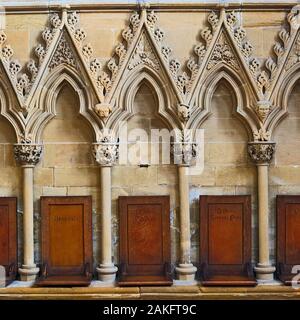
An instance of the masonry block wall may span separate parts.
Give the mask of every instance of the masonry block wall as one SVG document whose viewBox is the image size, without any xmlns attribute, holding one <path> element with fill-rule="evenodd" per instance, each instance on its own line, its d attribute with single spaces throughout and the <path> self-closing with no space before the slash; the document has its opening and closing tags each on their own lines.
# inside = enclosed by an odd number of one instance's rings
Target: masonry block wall
<svg viewBox="0 0 300 320">
<path fill-rule="evenodd" d="M 43 143 L 43 157 L 34 170 L 34 227 L 35 261 L 40 263 L 40 215 L 39 196 L 58 195 L 93 195 L 93 241 L 95 266 L 100 263 L 101 249 L 101 200 L 100 171 L 91 151 L 92 144 L 101 140 L 100 129 L 112 127 L 117 133 L 118 121 L 126 120 L 128 131 L 141 128 L 149 133 L 151 129 L 170 129 L 175 124 L 181 129 L 190 127 L 204 129 L 204 169 L 201 174 L 189 176 L 190 191 L 189 196 L 191 223 L 191 261 L 196 265 L 199 260 L 199 195 L 243 195 L 248 194 L 252 195 L 253 263 L 258 260 L 258 227 L 257 170 L 248 154 L 247 145 L 249 141 L 276 141 L 276 152 L 269 171 L 269 231 L 271 263 L 275 263 L 275 237 L 276 233 L 275 198 L 276 194 L 298 194 L 300 190 L 300 106 L 299 63 L 296 58 L 300 47 L 287 49 L 287 41 L 280 33 L 283 27 L 297 43 L 299 23 L 289 17 L 290 7 L 263 8 L 257 7 L 235 8 L 235 18 L 231 14 L 231 9 L 214 8 L 218 19 L 212 16 L 209 22 L 210 8 L 187 9 L 180 12 L 176 6 L 172 9 L 156 10 L 154 19 L 150 10 L 138 13 L 140 21 L 130 18 L 133 12 L 132 7 L 118 10 L 93 9 L 78 11 L 81 29 L 85 30 L 84 40 L 92 45 L 92 55 L 111 78 L 106 84 L 94 79 L 91 71 L 84 67 L 84 61 L 92 61 L 91 55 L 87 59 L 78 53 L 85 47 L 75 36 L 65 34 L 68 48 L 57 46 L 47 58 L 51 62 L 59 49 L 53 68 L 41 63 L 37 72 L 44 68 L 46 76 L 41 75 L 35 92 L 30 92 L 33 81 L 25 89 L 30 91 L 25 115 L 20 121 L 20 114 L 25 111 L 18 105 L 17 98 L 26 105 L 26 95 L 20 98 L 20 85 L 10 73 L 5 52 L 1 52 L 0 79 L 1 84 L 0 149 L 0 196 L 18 196 L 19 260 L 21 265 L 23 252 L 22 218 L 23 214 L 22 171 L 14 159 L 13 144 L 23 142 L 21 136 L 29 135 L 32 143 Z M 122 195 L 171 195 L 171 213 L 172 262 L 174 266 L 180 261 L 180 206 L 177 165 L 171 164 L 156 164 L 141 168 L 137 163 L 117 164 L 112 167 L 112 220 L 112 255 L 114 263 L 118 264 L 118 221 L 117 198 Z M 7 11 L 5 30 L 6 37 L 21 65 L 23 71 L 28 61 L 36 58 L 36 45 L 46 40 L 41 32 L 49 23 L 49 19 L 55 12 L 67 25 L 72 11 L 54 9 L 50 13 L 43 10 Z M 164 32 L 164 39 L 181 65 L 174 71 L 170 60 L 164 65 L 162 46 L 154 33 L 153 39 L 146 33 L 157 27 L 150 26 L 147 32 L 139 29 L 139 23 L 151 24 L 152 17 Z M 136 65 L 115 71 L 107 63 L 115 53 L 116 47 L 128 40 L 124 61 L 131 62 L 127 52 L 137 53 L 133 60 Z M 54 102 L 41 98 L 44 85 L 68 75 L 53 90 Z M 264 65 L 269 56 L 276 62 L 273 50 L 274 44 L 279 41 L 284 59 L 269 68 Z M 133 40 L 122 31 L 130 26 L 136 32 L 144 33 L 144 41 L 136 40 L 136 48 L 129 49 Z M 192 55 L 205 76 L 193 76 L 193 68 L 185 63 Z M 103 117 L 93 109 L 98 103 L 112 106 L 108 117 Z M 249 49 L 239 37 L 235 24 L 242 26 L 253 49 Z M 140 78 L 134 96 L 124 99 L 131 85 L 128 81 Z M 183 121 L 177 107 L 182 104 L 188 105 L 189 117 Z M 270 106 L 265 117 L 257 106 L 259 101 L 270 101 Z M 212 39 L 201 32 L 209 28 L 212 37 L 218 32 L 223 33 L 224 40 Z M 31 125 L 29 121 L 36 121 L 46 113 L 51 115 L 38 125 Z M 211 55 L 200 55 L 199 43 L 203 44 L 205 53 L 211 48 Z M 283 98 L 284 85 L 292 88 L 290 94 Z M 68 80 L 79 78 L 82 82 L 75 86 Z M 232 38 L 226 33 L 232 26 L 234 30 Z M 260 66 L 255 69 L 252 53 Z M 298 7 L 292 12 L 295 18 L 300 11 Z M 220 77 L 219 81 L 212 86 L 213 79 Z M 141 58 L 143 52 L 150 61 Z M 235 19 L 234 27 L 230 23 L 231 19 Z M 157 88 L 152 84 L 157 80 Z M 150 74 L 148 79 L 143 73 Z M 247 47 L 251 53 L 245 53 Z M 150 149 L 146 142 L 145 148 Z"/>
</svg>

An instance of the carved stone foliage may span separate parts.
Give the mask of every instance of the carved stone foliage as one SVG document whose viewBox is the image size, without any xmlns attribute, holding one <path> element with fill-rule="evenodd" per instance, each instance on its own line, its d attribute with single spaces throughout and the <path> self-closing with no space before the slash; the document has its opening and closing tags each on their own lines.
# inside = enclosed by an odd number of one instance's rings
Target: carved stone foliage
<svg viewBox="0 0 300 320">
<path fill-rule="evenodd" d="M 28 165 L 33 166 L 34 166 L 40 161 L 43 149 L 43 147 L 41 144 L 21 143 L 19 144 L 15 144 L 14 147 L 14 153 L 16 161 L 22 166 Z"/>
<path fill-rule="evenodd" d="M 236 14 L 233 10 L 226 15 L 225 22 L 229 31 L 231 34 L 236 47 L 244 61 L 247 67 L 244 71 L 252 77 L 256 86 L 256 88 L 261 96 L 263 96 L 268 88 L 269 83 L 268 82 L 268 77 L 267 73 L 263 70 L 261 70 L 261 65 L 260 61 L 256 58 L 252 56 L 254 48 L 253 46 L 247 38 L 246 32 L 244 28 L 238 23 L 238 19 Z"/>
<path fill-rule="evenodd" d="M 130 25 L 122 32 L 123 42 L 118 44 L 115 50 L 115 53 L 111 59 L 107 62 L 107 69 L 111 72 L 107 75 L 109 80 L 110 86 L 106 89 L 106 94 L 111 92 L 111 89 L 122 84 L 120 79 L 124 74 L 125 68 L 130 71 L 142 64 L 158 72 L 165 72 L 172 80 L 172 85 L 178 93 L 184 95 L 187 76 L 178 74 L 181 66 L 180 62 L 172 56 L 172 50 L 164 43 L 165 33 L 157 24 L 158 20 L 157 14 L 153 11 L 147 12 L 144 9 L 141 14 L 134 12 L 130 19 Z M 108 100 L 111 98 L 108 94 Z"/>
<path fill-rule="evenodd" d="M 6 75 L 18 102 L 0 111 L 9 114 L 7 118 L 14 117 L 15 127 L 19 125 L 19 131 L 28 130 L 27 126 L 33 119 L 32 114 L 39 114 L 40 110 L 35 104 L 38 99 L 39 90 L 47 76 L 57 65 L 64 64 L 76 68 L 78 74 L 84 76 L 88 87 L 93 89 L 95 95 L 94 107 L 86 107 L 101 119 L 101 125 L 109 127 L 113 123 L 108 121 L 120 93 L 120 89 L 128 78 L 129 72 L 133 72 L 141 65 L 145 65 L 157 74 L 162 74 L 162 79 L 169 82 L 165 89 L 172 101 L 169 113 L 178 118 L 173 121 L 183 128 L 193 122 L 194 102 L 198 93 L 196 86 L 207 77 L 213 75 L 216 66 L 223 63 L 243 76 L 245 95 L 251 95 L 251 101 L 258 101 L 253 106 L 242 106 L 244 119 L 252 125 L 254 141 L 270 141 L 273 120 L 276 124 L 277 109 L 283 107 L 277 104 L 275 87 L 279 87 L 287 73 L 300 62 L 300 6 L 295 6 L 287 16 L 285 25 L 278 34 L 278 38 L 273 48 L 274 56 L 263 61 L 252 56 L 254 48 L 247 38 L 245 29 L 240 25 L 238 15 L 233 11 L 229 12 L 223 7 L 218 13 L 210 12 L 207 17 L 207 27 L 200 31 L 201 41 L 194 47 L 193 54 L 183 69 L 181 63 L 173 57 L 171 48 L 165 44 L 165 33 L 158 25 L 158 15 L 152 11 L 147 11 L 144 6 L 140 13 L 134 12 L 130 17 L 128 25 L 122 32 L 122 40 L 116 46 L 112 57 L 103 68 L 99 58 L 94 57 L 93 47 L 87 40 L 87 34 L 80 24 L 79 15 L 64 8 L 61 13 L 51 14 L 46 27 L 41 33 L 42 42 L 34 48 L 34 57 L 23 67 L 14 56 L 14 52 L 8 41 L 4 30 L 0 30 L 0 55 L 1 69 Z M 257 117 L 253 121 L 255 113 Z"/>
<path fill-rule="evenodd" d="M 51 61 L 49 65 L 50 70 L 62 64 L 66 64 L 73 67 L 78 69 L 78 64 L 76 60 L 76 56 L 75 56 L 73 51 L 65 37 L 64 33 L 61 37 Z"/>
<path fill-rule="evenodd" d="M 153 49 L 145 33 L 143 33 L 134 51 L 134 53 L 131 58 L 128 65 L 128 69 L 131 70 L 141 64 L 144 64 L 151 68 L 155 70 L 159 70 L 160 66 L 159 62 L 156 55 L 153 51 Z"/>
<path fill-rule="evenodd" d="M 173 148 L 172 152 L 174 156 L 174 163 L 177 164 L 187 165 L 187 166 L 191 165 L 192 161 L 193 161 L 197 154 L 196 149 L 197 151 L 197 144 L 190 142 L 177 142 L 179 143 L 174 142 L 173 144 Z"/>
<path fill-rule="evenodd" d="M 237 60 L 228 41 L 228 40 L 223 32 L 222 32 L 219 37 L 212 53 L 211 56 L 208 61 L 207 65 L 207 69 L 209 70 L 219 63 L 224 63 L 228 65 L 234 69 L 237 70 L 239 69 L 239 65 Z"/>
<path fill-rule="evenodd" d="M 250 142 L 248 145 L 248 151 L 251 158 L 256 164 L 259 164 L 270 163 L 273 157 L 275 150 L 275 143 L 273 142 Z"/>
<path fill-rule="evenodd" d="M 175 135 L 175 139 L 173 143 L 172 142 L 172 147 L 171 151 L 173 155 L 174 159 L 174 164 L 190 166 L 193 162 L 195 159 L 197 155 L 197 148 L 198 146 L 196 142 L 192 141 L 191 134 L 190 136 L 190 131 L 183 130 L 181 131 L 177 131 Z"/>
<path fill-rule="evenodd" d="M 115 164 L 118 159 L 118 153 L 119 149 L 118 147 L 118 143 L 114 137 L 110 135 L 103 135 L 99 142 L 95 143 L 93 146 L 93 154 L 96 162 L 101 166 L 111 166 Z"/>
<path fill-rule="evenodd" d="M 291 50 L 290 54 L 287 59 L 287 61 L 285 65 L 285 70 L 287 71 L 300 61 L 300 38 L 298 35 L 298 37 L 295 41 L 295 43 Z"/>
<path fill-rule="evenodd" d="M 206 29 L 201 30 L 200 34 L 202 41 L 194 47 L 194 55 L 188 60 L 187 65 L 188 70 L 186 75 L 187 79 L 186 90 L 185 90 L 187 95 L 189 93 L 192 85 L 195 80 L 204 59 L 204 57 L 211 43 L 216 30 L 220 22 L 219 17 L 215 12 L 211 12 L 208 16 L 207 20 L 210 26 L 205 28 Z"/>
<path fill-rule="evenodd" d="M 268 131 L 263 127 L 253 133 L 254 140 L 257 141 L 269 141 L 271 137 L 271 133 Z"/>
<path fill-rule="evenodd" d="M 188 81 L 188 77 L 186 73 L 180 74 L 181 65 L 180 61 L 172 56 L 172 51 L 170 47 L 164 43 L 165 36 L 165 32 L 161 28 L 157 26 L 158 18 L 157 14 L 153 11 L 147 13 L 146 20 L 145 22 L 148 27 L 148 29 L 153 36 L 155 42 L 160 51 L 160 54 L 165 62 L 169 73 L 173 79 L 177 89 L 181 95 L 185 95 L 187 87 Z"/>
<path fill-rule="evenodd" d="M 279 31 L 278 36 L 278 41 L 276 41 L 273 47 L 274 57 L 270 57 L 266 59 L 265 64 L 267 71 L 266 75 L 268 86 L 273 88 L 276 84 L 276 82 L 281 75 L 282 77 L 282 72 L 287 71 L 293 66 L 300 61 L 299 57 L 300 55 L 300 48 L 299 35 L 300 19 L 299 6 L 295 6 L 287 15 L 286 22 L 285 26 Z"/>
<path fill-rule="evenodd" d="M 6 41 L 6 36 L 4 32 L 5 31 L 1 31 L 0 38 L 0 46 L 2 46 L 2 62 L 6 69 L 8 75 L 16 91 L 20 104 L 21 108 L 26 111 L 27 105 L 25 104 L 27 96 L 30 94 L 32 86 L 36 79 L 38 73 L 47 51 L 61 23 L 61 21 L 58 14 L 51 14 L 49 21 L 49 26 L 45 28 L 42 34 L 42 38 L 45 43 L 44 47 L 41 43 L 36 47 L 34 52 L 38 59 L 39 60 L 32 59 L 27 63 L 25 68 L 26 72 L 20 72 L 24 69 L 21 65 L 17 59 L 13 59 L 14 52 L 11 46 L 8 44 L 4 46 L 3 45 Z"/>
<path fill-rule="evenodd" d="M 122 34 L 123 42 L 118 43 L 114 51 L 113 57 L 108 61 L 107 66 L 109 73 L 102 71 L 100 75 L 97 80 L 97 84 L 99 88 L 103 92 L 103 96 L 107 95 L 111 89 L 114 82 L 126 58 L 128 58 L 128 49 L 132 43 L 134 39 L 140 24 L 140 17 L 138 13 L 134 12 L 130 18 L 130 23 L 127 28 L 123 30 Z"/>
<path fill-rule="evenodd" d="M 92 88 L 93 86 L 101 103 L 104 99 L 105 95 L 110 88 L 111 82 L 107 74 L 103 69 L 99 58 L 95 58 L 93 55 L 94 51 L 92 45 L 86 42 L 87 35 L 84 29 L 80 26 L 80 22 L 79 15 L 75 12 L 71 12 L 67 14 L 64 22 L 70 35 L 73 39 L 79 57 L 85 68 L 87 74 L 91 82 Z"/>
</svg>

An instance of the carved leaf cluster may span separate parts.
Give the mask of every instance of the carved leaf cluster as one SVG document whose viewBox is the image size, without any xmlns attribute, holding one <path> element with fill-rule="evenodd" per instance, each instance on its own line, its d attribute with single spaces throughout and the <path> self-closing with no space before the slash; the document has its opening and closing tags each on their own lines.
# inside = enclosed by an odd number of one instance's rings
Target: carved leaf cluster
<svg viewBox="0 0 300 320">
<path fill-rule="evenodd" d="M 211 43 L 214 34 L 219 24 L 219 18 L 216 13 L 212 11 L 208 16 L 207 20 L 210 26 L 202 30 L 200 34 L 202 41 L 194 47 L 194 55 L 188 59 L 187 65 L 188 73 L 186 77 L 187 78 L 185 86 L 185 93 L 189 93 L 192 85 L 194 82 L 204 58 L 205 55 L 208 48 Z"/>
<path fill-rule="evenodd" d="M 99 58 L 95 58 L 93 55 L 93 48 L 91 44 L 85 42 L 87 35 L 84 29 L 80 27 L 80 20 L 78 14 L 75 12 L 70 12 L 67 17 L 67 24 L 75 42 L 76 46 L 82 57 L 91 80 L 95 85 L 101 98 L 104 96 L 110 87 L 110 80 L 107 74 L 103 71 L 101 63 Z"/>
</svg>

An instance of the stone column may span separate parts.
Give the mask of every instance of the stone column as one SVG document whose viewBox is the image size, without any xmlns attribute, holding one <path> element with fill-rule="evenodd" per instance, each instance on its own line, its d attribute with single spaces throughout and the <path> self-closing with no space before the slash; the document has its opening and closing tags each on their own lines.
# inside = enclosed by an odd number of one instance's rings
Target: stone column
<svg viewBox="0 0 300 320">
<path fill-rule="evenodd" d="M 258 180 L 258 211 L 259 245 L 259 261 L 255 269 L 257 279 L 264 281 L 272 281 L 274 278 L 275 267 L 270 264 L 269 234 L 269 204 L 268 181 L 268 175 L 269 163 L 271 162 L 275 149 L 275 142 L 250 142 L 248 145 L 248 150 L 251 158 L 257 166 Z"/>
<path fill-rule="evenodd" d="M 118 156 L 118 146 L 111 138 L 104 138 L 101 142 L 94 144 L 94 155 L 96 162 L 100 165 L 101 187 L 101 219 L 102 225 L 101 234 L 102 238 L 101 245 L 102 252 L 101 261 L 97 269 L 98 275 L 98 279 L 104 282 L 111 283 L 115 282 L 116 275 L 118 268 L 112 263 L 112 239 L 111 208 L 111 203 L 112 199 L 111 194 L 111 169 Z"/>
<path fill-rule="evenodd" d="M 39 162 L 42 152 L 42 145 L 37 144 L 26 143 L 14 144 L 14 152 L 16 160 L 21 166 L 23 170 L 23 233 L 24 255 L 22 267 L 19 270 L 20 275 L 22 281 L 31 281 L 36 279 L 39 270 L 34 262 L 34 233 L 33 210 L 33 173 L 35 165 Z"/>
<path fill-rule="evenodd" d="M 174 161 L 178 166 L 179 189 L 180 205 L 180 264 L 176 267 L 176 271 L 179 280 L 188 281 L 194 281 L 197 269 L 191 262 L 191 243 L 190 220 L 189 186 L 189 167 L 191 163 L 192 159 L 195 156 L 194 151 L 195 153 L 194 145 L 190 143 L 179 142 L 174 144 Z"/>
</svg>

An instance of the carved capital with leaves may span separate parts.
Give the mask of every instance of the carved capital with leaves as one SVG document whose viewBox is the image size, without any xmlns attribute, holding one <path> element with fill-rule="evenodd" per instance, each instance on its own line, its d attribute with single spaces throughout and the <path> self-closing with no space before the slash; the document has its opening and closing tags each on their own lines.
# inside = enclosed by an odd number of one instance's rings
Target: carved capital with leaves
<svg viewBox="0 0 300 320">
<path fill-rule="evenodd" d="M 172 148 L 172 153 L 174 157 L 174 163 L 176 164 L 190 166 L 197 155 L 197 144 L 194 142 L 174 142 Z"/>
<path fill-rule="evenodd" d="M 95 161 L 101 166 L 111 166 L 115 164 L 118 159 L 119 153 L 118 142 L 110 136 L 106 136 L 101 139 L 101 141 L 93 144 L 93 153 Z"/>
<path fill-rule="evenodd" d="M 275 142 L 251 142 L 249 143 L 248 144 L 248 151 L 251 158 L 254 163 L 259 164 L 267 164 L 271 162 L 274 154 L 275 152 Z"/>
<path fill-rule="evenodd" d="M 14 147 L 14 153 L 16 161 L 22 166 L 35 166 L 40 160 L 42 155 L 43 147 L 41 144 L 23 143 L 19 143 L 21 144 L 15 144 Z"/>
</svg>

